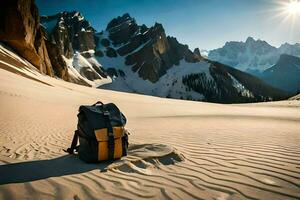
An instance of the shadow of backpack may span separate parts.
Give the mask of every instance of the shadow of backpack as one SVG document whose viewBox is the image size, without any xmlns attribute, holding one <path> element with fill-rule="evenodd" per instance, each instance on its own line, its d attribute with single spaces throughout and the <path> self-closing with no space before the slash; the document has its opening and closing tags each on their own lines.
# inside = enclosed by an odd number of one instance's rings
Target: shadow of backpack
<svg viewBox="0 0 300 200">
<path fill-rule="evenodd" d="M 127 155 L 128 147 L 128 133 L 125 127 L 126 122 L 126 118 L 116 105 L 112 103 L 104 104 L 100 101 L 90 106 L 80 106 L 79 108 L 77 130 L 75 131 L 71 146 L 65 151 L 71 154 L 78 153 L 80 159 L 86 162 L 90 163 L 103 161 L 108 160 L 115 160 Z M 77 146 L 78 138 L 79 140 L 79 145 Z"/>
</svg>

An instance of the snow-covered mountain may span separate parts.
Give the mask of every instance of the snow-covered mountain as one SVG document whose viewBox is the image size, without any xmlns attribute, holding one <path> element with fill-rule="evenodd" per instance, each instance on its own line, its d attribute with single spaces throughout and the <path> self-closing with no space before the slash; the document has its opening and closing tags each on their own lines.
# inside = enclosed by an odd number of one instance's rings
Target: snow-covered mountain
<svg viewBox="0 0 300 200">
<path fill-rule="evenodd" d="M 166 35 L 162 24 L 156 23 L 151 28 L 144 25 L 138 25 L 135 19 L 128 14 L 125 14 L 110 21 L 104 31 L 96 32 L 94 28 L 84 18 L 80 13 L 74 11 L 69 13 L 65 12 L 52 16 L 44 16 L 41 21 L 45 29 L 48 39 L 59 46 L 63 57 L 68 66 L 70 77 L 81 79 L 91 85 L 102 88 L 171 98 L 231 103 L 232 102 L 248 102 L 269 100 L 283 98 L 285 94 L 265 84 L 261 81 L 249 75 L 239 71 L 232 71 L 230 67 L 213 62 L 202 57 L 198 48 L 192 51 L 187 46 L 178 42 L 176 38 L 172 37 Z M 240 78 L 244 76 L 248 76 L 247 82 Z M 261 88 L 260 91 L 255 88 Z"/>
<path fill-rule="evenodd" d="M 203 49 L 199 51 L 201 52 L 200 53 L 202 57 L 208 58 L 209 51 L 204 49 Z"/>
<path fill-rule="evenodd" d="M 72 12 L 62 12 L 52 16 L 41 16 L 41 23 L 45 30 L 47 39 L 49 43 L 53 44 L 59 48 L 59 53 L 62 57 L 68 68 L 68 72 L 70 81 L 81 84 L 86 85 L 94 86 L 96 87 L 107 82 L 111 81 L 110 79 L 103 70 L 101 64 L 95 59 L 94 54 L 96 45 L 95 36 L 95 30 L 90 24 L 79 12 L 74 11 Z"/>
<path fill-rule="evenodd" d="M 262 72 L 276 64 L 279 59 L 281 54 L 287 54 L 295 56 L 300 57 L 300 44 L 293 44 L 295 45 L 288 44 L 284 44 L 278 48 L 272 46 L 265 41 L 259 40 L 254 40 L 251 36 L 244 42 L 228 42 L 221 48 L 210 51 L 208 55 L 209 59 L 223 63 L 231 66 L 243 71 L 249 72 L 254 74 L 258 74 Z"/>
<path fill-rule="evenodd" d="M 300 43 L 297 43 L 293 45 L 286 43 L 284 44 L 282 44 L 278 49 L 280 54 L 285 54 L 294 56 L 299 57 L 300 57 Z"/>
<path fill-rule="evenodd" d="M 162 24 L 156 23 L 151 27 L 140 25 L 129 14 L 125 14 L 110 21 L 104 31 L 97 32 L 89 22 L 78 12 L 63 12 L 50 16 L 39 16 L 34 0 L 22 1 L 10 1 L 5 1 L 7 6 L 0 9 L 3 16 L 0 20 L 0 41 L 4 44 L 3 48 L 10 48 L 34 66 L 40 73 L 75 83 L 84 85 L 165 97 L 229 103 L 236 102 L 248 102 L 281 99 L 286 97 L 285 93 L 270 86 L 258 79 L 248 74 L 219 63 L 211 61 L 201 55 L 201 51 L 197 48 L 192 52 L 187 45 L 179 43 L 176 38 L 167 36 Z M 17 28 L 10 24 L 18 24 Z M 285 48 L 290 49 L 287 45 Z"/>
<path fill-rule="evenodd" d="M 283 98 L 285 94 L 269 86 L 249 75 L 206 59 L 202 57 L 198 48 L 192 51 L 185 45 L 178 42 L 176 38 L 167 36 L 162 24 L 156 23 L 151 27 L 137 24 L 135 19 L 127 13 L 110 21 L 104 31 L 97 32 L 87 20 L 78 12 L 62 12 L 52 16 L 39 16 L 34 1 L 28 1 L 25 7 L 25 2 L 17 2 L 11 2 L 9 10 L 15 10 L 11 12 L 1 8 L 7 17 L 1 19 L 0 40 L 35 66 L 39 72 L 53 77 L 57 77 L 68 81 L 89 86 L 107 88 L 115 90 L 133 92 L 164 97 L 229 103 L 236 102 L 260 101 Z M 9 26 L 12 23 L 21 25 L 20 30 Z"/>
</svg>

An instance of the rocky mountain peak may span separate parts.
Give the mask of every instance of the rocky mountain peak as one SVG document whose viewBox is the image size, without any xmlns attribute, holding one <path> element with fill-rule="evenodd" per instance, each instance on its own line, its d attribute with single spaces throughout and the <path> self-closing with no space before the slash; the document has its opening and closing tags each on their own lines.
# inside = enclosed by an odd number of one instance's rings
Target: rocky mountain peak
<svg viewBox="0 0 300 200">
<path fill-rule="evenodd" d="M 161 23 L 157 22 L 156 21 L 153 27 L 157 29 L 161 29 L 164 30 L 164 29 Z"/>
<path fill-rule="evenodd" d="M 201 55 L 199 48 L 195 48 L 193 52 L 193 53 L 199 57 L 200 59 Z"/>
<path fill-rule="evenodd" d="M 293 47 L 298 48 L 300 48 L 300 43 L 291 44 L 286 42 L 287 43 L 282 44 L 279 48 L 279 49 L 284 48 L 282 49 L 289 48 L 295 48 Z"/>
<path fill-rule="evenodd" d="M 300 43 L 292 44 L 294 45 L 287 43 L 286 43 L 282 45 L 278 48 L 278 50 L 280 53 L 281 54 L 287 54 L 295 56 L 300 57 Z"/>
<path fill-rule="evenodd" d="M 256 41 L 254 38 L 250 37 L 248 37 L 245 43 L 245 46 L 249 48 L 250 48 L 250 50 L 254 52 L 259 54 L 265 52 L 277 51 L 275 50 L 277 49 L 266 42 L 266 41 L 258 39 Z"/>
<path fill-rule="evenodd" d="M 190 51 L 187 45 L 180 44 L 176 38 L 167 36 L 162 24 L 157 22 L 152 27 L 148 27 L 144 24 L 140 25 L 136 24 L 136 20 L 127 13 L 111 20 L 107 26 L 106 31 L 98 34 L 97 35 L 101 43 L 96 47 L 105 51 L 108 57 L 117 57 L 117 55 L 111 52 L 116 51 L 119 56 L 125 56 L 125 65 L 131 66 L 133 72 L 137 72 L 141 78 L 154 82 L 158 81 L 160 77 L 166 73 L 166 71 L 174 65 L 179 65 L 180 60 L 184 59 L 188 62 L 196 62 L 200 60 L 200 53 L 197 55 Z M 101 55 L 97 50 L 97 54 Z"/>
<path fill-rule="evenodd" d="M 75 51 L 80 51 L 78 52 L 87 51 L 95 48 L 95 44 L 94 37 L 95 30 L 85 18 L 80 13 L 76 11 L 68 12 L 65 11 L 51 16 L 45 16 L 41 17 L 41 22 L 47 31 L 48 36 L 49 40 L 59 46 L 60 51 L 61 49 L 61 54 L 68 58 L 72 57 Z"/>
<path fill-rule="evenodd" d="M 253 37 L 249 36 L 246 40 L 245 44 L 246 43 L 248 44 L 255 43 L 256 42 Z"/>
<path fill-rule="evenodd" d="M 126 13 L 121 16 L 119 16 L 111 20 L 108 24 L 106 28 L 107 31 L 111 29 L 112 28 L 119 26 L 124 23 L 128 23 L 126 24 L 132 23 L 136 24 L 135 19 L 131 17 L 128 13 Z"/>
<path fill-rule="evenodd" d="M 140 29 L 136 22 L 134 18 L 130 17 L 131 16 L 127 13 L 122 16 L 117 16 L 119 17 L 115 18 L 108 23 L 106 30 L 107 31 L 110 33 L 109 38 L 113 41 L 114 45 L 119 45 L 123 43 L 127 43 L 132 36 L 136 34 L 139 30 Z"/>
<path fill-rule="evenodd" d="M 256 40 L 252 37 L 248 37 L 245 42 L 238 42 L 234 41 L 228 42 L 221 48 L 210 51 L 208 57 L 209 59 L 217 61 L 234 67 L 244 71 L 250 72 L 255 74 L 260 73 L 269 67 L 273 66 L 278 59 L 280 55 L 277 49 L 265 41 L 261 40 Z"/>
</svg>

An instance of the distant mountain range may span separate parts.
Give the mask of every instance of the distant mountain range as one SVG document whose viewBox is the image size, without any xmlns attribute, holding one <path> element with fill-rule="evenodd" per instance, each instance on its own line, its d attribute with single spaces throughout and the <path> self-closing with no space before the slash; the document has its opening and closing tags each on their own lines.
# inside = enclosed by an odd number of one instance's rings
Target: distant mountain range
<svg viewBox="0 0 300 200">
<path fill-rule="evenodd" d="M 128 13 L 111 20 L 104 31 L 97 32 L 87 20 L 78 12 L 64 12 L 49 16 L 40 17 L 25 6 L 17 5 L 13 2 L 8 1 L 12 12 L 1 10 L 6 17 L 1 21 L 5 31 L 9 23 L 21 25 L 22 34 L 18 35 L 17 31 L 11 28 L 9 32 L 0 32 L 0 40 L 9 45 L 30 62 L 40 60 L 32 63 L 42 72 L 51 76 L 56 76 L 70 82 L 97 87 L 115 90 L 172 98 L 227 103 L 264 101 L 282 99 L 287 97 L 286 93 L 272 87 L 252 75 L 245 73 L 223 64 L 202 57 L 199 48 L 191 51 L 188 46 L 180 43 L 176 38 L 166 35 L 162 24 L 156 23 L 151 28 L 143 24 L 139 25 Z M 32 59 L 32 54 L 24 53 L 23 48 L 28 48 L 37 59 Z M 25 35 L 32 35 L 32 41 L 26 40 Z M 22 46 L 16 44 L 16 39 Z M 24 20 L 25 15 L 28 19 Z"/>
<path fill-rule="evenodd" d="M 259 40 L 255 40 L 249 36 L 245 42 L 233 42 L 235 41 L 228 42 L 221 48 L 209 51 L 208 56 L 209 59 L 223 63 L 231 66 L 237 69 L 255 74 L 258 74 L 262 72 L 276 64 L 282 54 L 286 54 L 298 57 L 300 57 L 300 44 L 298 43 L 293 45 L 286 43 L 282 45 L 278 48 L 272 46 L 265 41 Z"/>
<path fill-rule="evenodd" d="M 266 42 L 261 40 L 254 40 L 251 36 L 244 42 L 227 42 L 224 47 L 210 51 L 208 54 L 208 58 L 234 67 L 237 69 L 253 74 L 262 79 L 273 86 L 279 88 L 288 92 L 294 93 L 300 90 L 300 79 L 299 62 L 297 57 L 300 57 L 300 44 L 298 43 L 293 45 L 286 43 L 282 45 L 278 48 L 272 46 Z"/>
</svg>

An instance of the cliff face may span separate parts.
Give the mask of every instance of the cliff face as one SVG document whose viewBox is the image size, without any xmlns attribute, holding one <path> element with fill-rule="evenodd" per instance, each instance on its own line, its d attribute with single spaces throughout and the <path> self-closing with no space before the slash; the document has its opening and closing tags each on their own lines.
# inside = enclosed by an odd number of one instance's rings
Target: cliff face
<svg viewBox="0 0 300 200">
<path fill-rule="evenodd" d="M 38 10 L 33 0 L 2 0 L 0 4 L 0 41 L 4 42 L 14 49 L 15 51 L 34 65 L 42 73 L 47 75 L 52 76 L 56 75 L 65 80 L 68 80 L 67 71 L 65 63 L 55 64 L 57 63 L 52 63 L 52 56 L 56 56 L 52 51 L 50 56 L 46 45 L 45 34 L 40 24 L 40 19 L 39 15 Z M 59 76 L 63 74 L 63 76 Z"/>
<path fill-rule="evenodd" d="M 74 12 L 64 12 L 51 16 L 41 16 L 41 23 L 46 29 L 49 40 L 57 45 L 61 52 L 59 52 L 67 58 L 72 58 L 75 52 L 75 51 L 82 52 L 94 49 L 95 45 L 94 35 L 95 31 L 88 21 L 83 18 L 79 12 L 72 11 Z"/>
<path fill-rule="evenodd" d="M 75 81 L 70 80 L 67 67 L 65 62 L 62 57 L 60 53 L 60 51 L 55 44 L 50 42 L 47 40 L 45 41 L 49 57 L 51 58 L 51 62 L 53 67 L 54 73 L 57 76 L 67 81 L 73 82 Z"/>
<path fill-rule="evenodd" d="M 106 77 L 106 73 L 102 70 L 100 62 L 99 64 L 94 56 L 94 52 L 96 45 L 95 29 L 89 23 L 79 12 L 74 11 L 72 12 L 63 12 L 50 16 L 41 16 L 41 24 L 45 29 L 47 40 L 48 40 L 47 47 L 57 47 L 56 51 L 49 51 L 59 55 L 54 61 L 57 63 L 61 63 L 61 61 L 67 61 L 70 73 L 69 75 L 70 81 L 75 82 L 81 84 L 83 79 L 87 79 L 87 82 L 96 80 L 100 80 Z M 78 72 L 73 73 L 74 70 Z M 61 73 L 62 76 L 65 73 Z"/>
<path fill-rule="evenodd" d="M 46 48 L 41 29 L 39 27 L 39 16 L 37 8 L 32 0 L 5 0 L 1 2 L 0 12 L 1 14 L 0 36 L 0 40 L 5 42 L 13 48 L 22 56 L 25 58 L 35 66 L 43 73 L 53 76 L 53 72 L 51 68 L 51 64 L 49 58 Z"/>
</svg>

